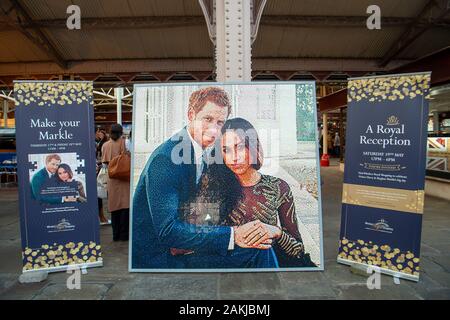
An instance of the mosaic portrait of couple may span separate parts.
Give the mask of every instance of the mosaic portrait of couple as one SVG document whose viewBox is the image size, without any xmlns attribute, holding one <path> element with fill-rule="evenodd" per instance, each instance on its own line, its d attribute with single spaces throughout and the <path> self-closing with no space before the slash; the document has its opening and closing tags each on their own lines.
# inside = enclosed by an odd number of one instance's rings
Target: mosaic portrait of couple
<svg viewBox="0 0 450 320">
<path fill-rule="evenodd" d="M 278 82 L 278 83 L 135 85 L 134 98 L 131 193 L 131 245 L 129 265 L 130 271 L 166 272 L 207 271 L 266 271 L 323 270 L 322 235 L 316 104 L 314 82 Z"/>
</svg>

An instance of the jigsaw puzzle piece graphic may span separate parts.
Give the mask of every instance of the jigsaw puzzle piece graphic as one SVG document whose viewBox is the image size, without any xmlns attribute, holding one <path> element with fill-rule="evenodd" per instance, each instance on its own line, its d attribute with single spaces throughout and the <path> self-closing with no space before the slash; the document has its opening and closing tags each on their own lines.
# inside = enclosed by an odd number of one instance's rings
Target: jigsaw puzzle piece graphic
<svg viewBox="0 0 450 320">
<path fill-rule="evenodd" d="M 35 173 L 38 169 L 38 162 L 30 159 L 29 160 L 27 163 L 27 168 L 31 174 Z"/>
<path fill-rule="evenodd" d="M 81 159 L 77 153 L 77 168 L 74 170 L 78 173 L 76 174 L 84 174 L 85 172 L 85 159 Z"/>
</svg>

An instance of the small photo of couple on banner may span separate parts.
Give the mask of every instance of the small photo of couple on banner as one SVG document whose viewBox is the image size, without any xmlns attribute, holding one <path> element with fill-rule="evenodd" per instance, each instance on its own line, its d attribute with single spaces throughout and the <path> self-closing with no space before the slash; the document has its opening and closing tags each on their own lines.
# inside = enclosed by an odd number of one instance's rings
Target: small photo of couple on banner
<svg viewBox="0 0 450 320">
<path fill-rule="evenodd" d="M 215 271 L 223 269 L 239 271 L 278 270 L 322 270 L 323 266 L 318 157 L 315 91 L 314 82 L 276 84 L 176 85 L 136 85 L 134 89 L 135 101 L 133 132 L 131 240 L 130 271 Z"/>
<path fill-rule="evenodd" d="M 30 176 L 31 198 L 41 204 L 50 205 L 56 205 L 66 203 L 85 203 L 87 200 L 84 182 L 84 174 L 75 174 L 72 168 L 73 164 L 77 161 L 77 157 L 76 153 L 64 153 L 62 154 L 53 153 L 49 154 L 29 154 L 29 163 L 35 167 L 30 170 Z"/>
</svg>

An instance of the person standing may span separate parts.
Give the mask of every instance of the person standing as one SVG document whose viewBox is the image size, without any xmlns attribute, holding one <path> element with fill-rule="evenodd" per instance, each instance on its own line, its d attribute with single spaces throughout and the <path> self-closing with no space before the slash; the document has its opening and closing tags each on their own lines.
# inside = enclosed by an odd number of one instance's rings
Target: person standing
<svg viewBox="0 0 450 320">
<path fill-rule="evenodd" d="M 340 155 L 340 138 L 338 132 L 335 133 L 334 142 L 334 152 L 337 157 L 341 156 Z"/>
<path fill-rule="evenodd" d="M 129 213 L 130 191 L 130 182 L 116 179 L 110 178 L 107 186 L 108 192 L 108 208 L 111 213 L 112 226 L 113 232 L 113 241 L 128 241 L 129 235 Z M 111 160 L 122 153 L 126 151 L 125 140 L 122 136 L 123 132 L 123 127 L 119 124 L 114 124 L 111 126 L 110 139 L 102 145 L 102 163 L 107 166 Z"/>
<path fill-rule="evenodd" d="M 321 126 L 318 128 L 318 132 L 319 140 L 318 138 L 319 152 L 319 157 L 321 157 L 323 153 L 323 130 Z"/>
<path fill-rule="evenodd" d="M 105 130 L 99 128 L 96 132 L 96 154 L 97 162 L 100 162 L 102 157 L 102 149 L 103 145 L 107 140 L 108 142 L 108 138 Z"/>
<path fill-rule="evenodd" d="M 107 135 L 105 130 L 99 128 L 96 132 L 96 149 L 97 171 L 97 176 L 102 166 L 102 148 L 104 144 L 108 139 Z M 100 225 L 107 225 L 111 224 L 111 221 L 105 217 L 103 207 L 103 200 L 102 198 L 98 198 L 98 205 L 99 215 Z"/>
<path fill-rule="evenodd" d="M 126 150 L 130 152 L 131 152 L 131 144 L 132 134 L 131 129 L 130 131 L 126 139 L 125 138 L 125 142 Z"/>
<path fill-rule="evenodd" d="M 332 142 L 333 142 L 332 137 L 332 133 L 330 132 L 328 132 L 326 137 L 327 141 L 327 152 L 328 156 L 329 154 L 330 156 L 333 151 L 333 149 Z"/>
</svg>

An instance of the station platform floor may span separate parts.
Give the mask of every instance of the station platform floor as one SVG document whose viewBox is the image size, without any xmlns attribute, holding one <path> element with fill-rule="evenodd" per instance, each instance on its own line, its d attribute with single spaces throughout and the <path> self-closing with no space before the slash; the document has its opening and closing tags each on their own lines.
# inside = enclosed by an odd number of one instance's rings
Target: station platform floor
<svg viewBox="0 0 450 320">
<path fill-rule="evenodd" d="M 367 276 L 350 273 L 350 267 L 336 263 L 340 223 L 341 196 L 343 176 L 336 161 L 332 160 L 330 167 L 322 168 L 321 174 L 323 180 L 322 193 L 325 272 L 242 273 L 176 274 L 128 273 L 128 242 L 112 242 L 112 231 L 110 226 L 101 226 L 101 241 L 103 249 L 104 267 L 88 269 L 88 273 L 81 276 L 81 289 L 68 290 L 66 283 L 70 274 L 63 272 L 49 274 L 47 279 L 40 283 L 24 284 L 19 283 L 18 279 L 21 273 L 21 254 L 18 199 L 17 188 L 0 188 L 0 299 L 65 299 L 69 300 L 78 299 L 216 299 L 386 299 L 450 299 L 450 202 L 427 196 L 425 200 L 421 253 L 421 274 L 419 283 L 403 280 L 397 285 L 390 276 L 381 275 L 381 289 L 369 290 L 366 284 Z"/>
</svg>

